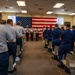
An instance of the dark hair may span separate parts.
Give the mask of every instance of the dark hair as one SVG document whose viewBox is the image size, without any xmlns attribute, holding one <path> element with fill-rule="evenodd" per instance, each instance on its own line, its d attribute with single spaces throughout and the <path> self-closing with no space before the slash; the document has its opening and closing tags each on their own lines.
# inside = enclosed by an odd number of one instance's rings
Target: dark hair
<svg viewBox="0 0 75 75">
<path fill-rule="evenodd" d="M 61 27 L 61 29 L 64 29 L 64 27 Z"/>
<path fill-rule="evenodd" d="M 7 19 L 7 23 L 8 23 L 12 22 L 12 19 Z"/>
<path fill-rule="evenodd" d="M 65 26 L 69 27 L 72 25 L 68 24 Z"/>
<path fill-rule="evenodd" d="M 75 25 L 73 25 L 72 28 L 75 29 Z"/>
<path fill-rule="evenodd" d="M 17 25 L 20 25 L 22 23 L 19 21 L 18 20 Z"/>
<path fill-rule="evenodd" d="M 58 27 L 58 24 L 55 24 L 55 27 Z"/>
</svg>

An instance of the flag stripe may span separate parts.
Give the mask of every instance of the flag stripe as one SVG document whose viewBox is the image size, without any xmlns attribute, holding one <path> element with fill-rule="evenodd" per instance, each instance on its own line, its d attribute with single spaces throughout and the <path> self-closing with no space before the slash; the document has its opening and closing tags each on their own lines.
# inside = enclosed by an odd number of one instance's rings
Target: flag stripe
<svg viewBox="0 0 75 75">
<path fill-rule="evenodd" d="M 32 24 L 57 24 L 54 22 L 32 22 Z"/>
<path fill-rule="evenodd" d="M 32 22 L 37 22 L 35 21 L 40 22 L 51 22 L 49 21 L 53 22 L 51 21 L 55 22 L 58 20 L 56 19 L 32 19 Z"/>
<path fill-rule="evenodd" d="M 51 18 L 39 17 L 31 17 L 34 19 L 58 19 L 56 18 Z"/>
</svg>

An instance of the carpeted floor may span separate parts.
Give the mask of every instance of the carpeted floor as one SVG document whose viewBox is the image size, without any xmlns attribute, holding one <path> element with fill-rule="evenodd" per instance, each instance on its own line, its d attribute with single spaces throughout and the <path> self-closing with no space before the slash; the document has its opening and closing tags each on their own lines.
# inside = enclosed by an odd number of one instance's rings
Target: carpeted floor
<svg viewBox="0 0 75 75">
<path fill-rule="evenodd" d="M 41 41 L 37 42 L 29 42 L 31 41 L 27 42 L 25 46 L 24 47 L 25 50 L 23 51 L 23 55 L 20 63 L 18 64 L 17 71 L 16 73 L 10 75 L 67 75 L 64 70 L 61 69 L 57 67 L 58 62 L 57 61 L 52 59 L 51 57 L 52 55 L 46 51 L 48 50 L 43 47 L 43 43 Z"/>
</svg>

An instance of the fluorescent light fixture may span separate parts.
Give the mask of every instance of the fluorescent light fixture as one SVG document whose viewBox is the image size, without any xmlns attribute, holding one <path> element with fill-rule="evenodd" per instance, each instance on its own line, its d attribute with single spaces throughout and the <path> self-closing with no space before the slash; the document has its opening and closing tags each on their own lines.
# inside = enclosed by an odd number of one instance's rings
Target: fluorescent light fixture
<svg viewBox="0 0 75 75">
<path fill-rule="evenodd" d="M 2 12 L 1 10 L 0 12 Z"/>
<path fill-rule="evenodd" d="M 11 7 L 8 8 L 13 9 L 12 5 Z"/>
<path fill-rule="evenodd" d="M 4 10 L 3 12 L 13 13 L 17 12 L 18 14 L 18 11 L 8 10 L 9 11 Z"/>
<path fill-rule="evenodd" d="M 75 15 L 75 13 L 71 13 L 70 15 Z"/>
<path fill-rule="evenodd" d="M 59 8 L 63 6 L 65 4 L 63 3 L 58 3 L 52 8 Z"/>
<path fill-rule="evenodd" d="M 27 13 L 27 10 L 21 10 L 22 13 Z"/>
<path fill-rule="evenodd" d="M 45 14 L 50 14 L 54 12 L 51 11 L 49 11 Z"/>
<path fill-rule="evenodd" d="M 25 1 L 17 1 L 18 6 L 26 6 Z"/>
<path fill-rule="evenodd" d="M 60 10 L 63 11 L 65 11 L 65 9 Z"/>
</svg>

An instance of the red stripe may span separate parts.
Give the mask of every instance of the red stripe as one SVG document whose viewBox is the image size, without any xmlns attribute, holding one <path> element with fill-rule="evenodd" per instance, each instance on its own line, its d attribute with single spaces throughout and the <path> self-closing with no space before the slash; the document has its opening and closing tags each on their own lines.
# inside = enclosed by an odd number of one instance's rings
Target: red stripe
<svg viewBox="0 0 75 75">
<path fill-rule="evenodd" d="M 44 27 L 39 27 L 39 29 L 40 29 Z M 35 27 L 34 27 L 32 28 L 37 28 Z M 48 27 L 50 27 L 49 25 Z"/>
<path fill-rule="evenodd" d="M 51 18 L 39 17 L 32 17 L 32 19 L 58 19 L 56 18 Z"/>
<path fill-rule="evenodd" d="M 32 22 L 57 22 L 55 21 L 48 21 L 38 20 L 40 21 L 36 20 L 32 20 Z"/>
<path fill-rule="evenodd" d="M 41 26 L 46 25 L 44 26 L 48 25 L 52 25 L 51 26 L 56 24 L 32 24 L 32 26 L 39 25 L 37 26 Z"/>
</svg>

